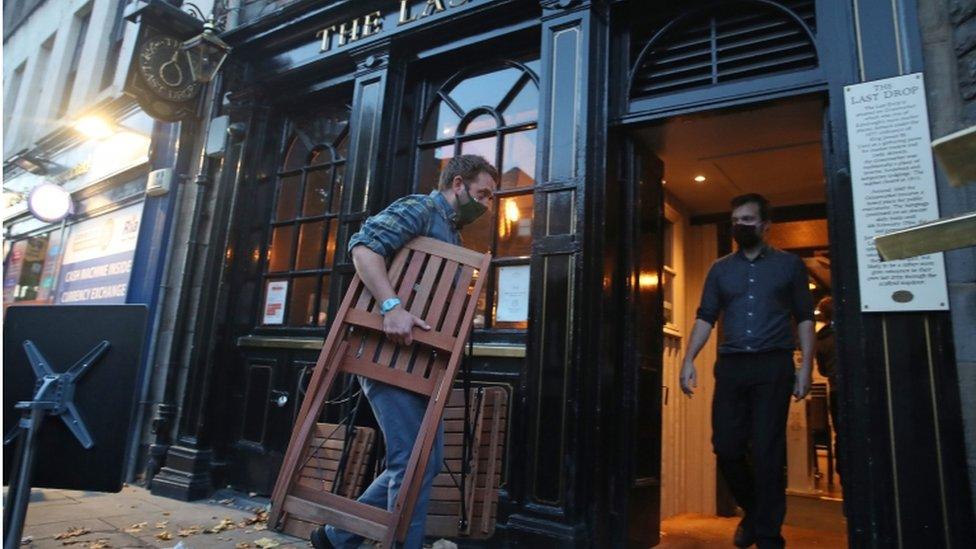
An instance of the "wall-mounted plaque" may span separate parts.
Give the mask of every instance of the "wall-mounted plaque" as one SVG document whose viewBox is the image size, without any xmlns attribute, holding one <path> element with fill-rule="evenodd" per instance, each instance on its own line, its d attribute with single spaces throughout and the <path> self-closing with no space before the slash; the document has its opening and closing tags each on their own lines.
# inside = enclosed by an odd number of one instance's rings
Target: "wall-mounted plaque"
<svg viewBox="0 0 976 549">
<path fill-rule="evenodd" d="M 939 218 L 923 76 L 919 73 L 847 86 L 844 94 L 849 144 L 861 304 L 863 312 L 948 310 L 948 300 L 943 253 L 938 253 L 902 260 L 882 262 L 873 242 L 873 237 Z"/>
</svg>

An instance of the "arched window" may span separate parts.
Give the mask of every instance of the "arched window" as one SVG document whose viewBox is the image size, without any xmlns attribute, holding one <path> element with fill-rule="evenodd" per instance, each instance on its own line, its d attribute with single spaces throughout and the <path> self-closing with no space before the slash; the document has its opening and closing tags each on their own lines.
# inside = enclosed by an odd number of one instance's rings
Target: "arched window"
<svg viewBox="0 0 976 549">
<path fill-rule="evenodd" d="M 655 30 L 637 56 L 630 77 L 630 99 L 643 99 L 745 79 L 815 69 L 819 64 L 816 42 L 816 9 L 814 0 L 733 0 L 719 4 L 681 6 L 681 11 Z"/>
<path fill-rule="evenodd" d="M 348 146 L 349 105 L 340 105 L 293 120 L 291 133 L 277 181 L 269 247 L 265 265 L 265 289 L 263 319 L 264 325 L 321 326 L 326 324 L 335 253 L 338 247 L 339 217 L 342 201 L 345 168 Z"/>
<path fill-rule="evenodd" d="M 476 71 L 464 70 L 452 76 L 439 86 L 431 86 L 427 108 L 422 119 L 418 148 L 417 192 L 429 192 L 437 187 L 439 174 L 449 159 L 459 154 L 479 154 L 494 164 L 501 174 L 492 212 L 462 230 L 463 246 L 477 250 L 493 252 L 493 264 L 475 320 L 476 328 L 523 330 L 527 328 L 527 282 L 532 240 L 533 190 L 535 183 L 539 97 L 538 84 L 538 59 L 517 61 L 504 61 Z M 524 299 L 518 298 L 519 287 L 524 291 Z M 499 301 L 499 297 L 511 297 L 510 301 Z"/>
</svg>

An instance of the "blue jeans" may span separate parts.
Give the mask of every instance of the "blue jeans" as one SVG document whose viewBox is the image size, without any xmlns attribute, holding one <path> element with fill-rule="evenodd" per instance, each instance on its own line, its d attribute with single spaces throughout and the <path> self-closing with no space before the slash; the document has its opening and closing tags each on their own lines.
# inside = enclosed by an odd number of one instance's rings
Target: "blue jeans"
<svg viewBox="0 0 976 549">
<path fill-rule="evenodd" d="M 388 510 L 393 509 L 429 400 L 423 396 L 377 381 L 361 377 L 359 381 L 370 404 L 384 437 L 386 448 L 386 469 L 378 475 L 359 498 L 359 502 Z M 403 547 L 407 549 L 420 549 L 422 545 L 430 492 L 434 479 L 440 471 L 443 453 L 443 422 L 441 422 L 433 445 Z M 364 539 L 360 536 L 328 526 L 324 529 L 332 544 L 338 548 L 356 548 Z"/>
</svg>

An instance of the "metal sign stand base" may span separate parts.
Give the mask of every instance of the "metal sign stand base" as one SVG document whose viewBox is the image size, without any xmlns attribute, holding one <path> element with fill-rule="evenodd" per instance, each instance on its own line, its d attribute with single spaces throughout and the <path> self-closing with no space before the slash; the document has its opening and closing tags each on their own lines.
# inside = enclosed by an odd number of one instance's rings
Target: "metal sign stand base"
<svg viewBox="0 0 976 549">
<path fill-rule="evenodd" d="M 22 410 L 22 416 L 14 430 L 5 437 L 4 446 L 19 438 L 18 446 L 11 472 L 10 485 L 4 510 L 4 527 L 6 534 L 4 549 L 17 549 L 20 545 L 29 497 L 38 433 L 44 418 L 48 416 L 59 416 L 85 449 L 94 447 L 94 442 L 74 403 L 75 382 L 109 349 L 110 343 L 104 340 L 95 347 L 64 373 L 56 373 L 31 340 L 24 340 L 23 346 L 37 379 L 33 400 L 17 402 L 16 408 Z"/>
</svg>

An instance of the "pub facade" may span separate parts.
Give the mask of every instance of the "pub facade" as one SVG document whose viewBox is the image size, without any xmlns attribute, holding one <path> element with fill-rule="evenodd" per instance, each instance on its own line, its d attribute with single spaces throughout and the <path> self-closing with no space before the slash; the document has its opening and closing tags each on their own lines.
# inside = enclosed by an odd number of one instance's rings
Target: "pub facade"
<svg viewBox="0 0 976 549">
<path fill-rule="evenodd" d="M 857 162 L 849 129 L 851 85 L 922 73 L 931 92 L 941 74 L 930 69 L 917 2 L 762 0 L 703 2 L 551 0 L 322 1 L 239 2 L 236 25 L 221 36 L 234 50 L 208 95 L 198 139 L 216 122 L 227 130 L 227 145 L 203 161 L 209 203 L 188 281 L 171 299 L 190 291 L 185 331 L 155 391 L 168 407 L 155 418 L 148 479 L 153 492 L 187 500 L 207 496 L 217 486 L 270 495 L 323 338 L 354 271 L 345 245 L 364 220 L 400 196 L 434 190 L 440 168 L 455 154 L 482 154 L 501 173 L 492 211 L 461 232 L 466 246 L 493 254 L 467 360 L 472 386 L 499 388 L 507 402 L 489 535 L 476 542 L 488 546 L 644 547 L 658 544 L 661 518 L 683 512 L 731 513 L 711 457 L 709 406 L 714 339 L 697 360 L 702 387 L 691 401 L 679 395 L 677 374 L 708 264 L 731 250 L 727 199 L 742 192 L 762 191 L 776 207 L 772 243 L 803 256 L 815 297 L 834 296 L 840 415 L 847 444 L 841 449 L 847 531 L 852 546 L 967 546 L 976 540 L 966 461 L 966 397 L 959 390 L 964 362 L 952 333 L 974 327 L 955 313 L 952 297 L 912 309 L 870 310 L 858 241 Z M 957 271 L 940 254 L 935 261 L 936 301 Z M 337 396 L 332 418 L 347 417 L 351 403 Z M 371 422 L 366 406 L 356 421 Z"/>
</svg>

